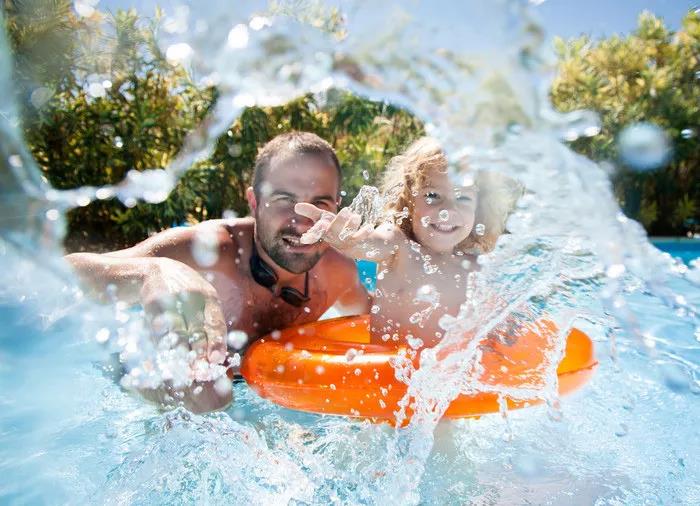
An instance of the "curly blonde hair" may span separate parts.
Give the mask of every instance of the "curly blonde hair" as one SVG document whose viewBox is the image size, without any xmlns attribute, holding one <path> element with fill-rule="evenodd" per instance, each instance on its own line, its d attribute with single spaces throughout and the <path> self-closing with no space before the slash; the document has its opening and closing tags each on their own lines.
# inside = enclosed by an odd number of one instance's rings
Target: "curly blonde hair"
<svg viewBox="0 0 700 506">
<path fill-rule="evenodd" d="M 447 172 L 449 163 L 446 155 L 436 139 L 429 137 L 421 137 L 414 142 L 400 155 L 393 157 L 387 166 L 381 185 L 381 191 L 385 199 L 385 216 L 401 229 L 407 237 L 415 240 L 412 225 L 413 204 L 419 190 L 425 185 L 433 171 Z M 480 254 L 493 250 L 498 238 L 505 230 L 505 222 L 522 192 L 521 186 L 511 178 L 495 172 L 478 171 L 474 175 L 474 186 L 477 192 L 477 205 L 475 215 L 475 225 L 468 237 L 457 246 L 456 250 L 471 254 Z M 477 233 L 477 225 L 483 225 L 483 233 Z"/>
</svg>

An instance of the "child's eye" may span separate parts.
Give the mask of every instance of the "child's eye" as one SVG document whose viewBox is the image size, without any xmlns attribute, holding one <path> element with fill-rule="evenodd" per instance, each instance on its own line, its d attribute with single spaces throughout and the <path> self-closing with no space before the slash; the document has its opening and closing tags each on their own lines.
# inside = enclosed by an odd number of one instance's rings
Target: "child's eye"
<svg viewBox="0 0 700 506">
<path fill-rule="evenodd" d="M 436 192 L 430 191 L 432 192 L 426 192 L 425 196 L 426 202 L 427 204 L 431 204 L 440 198 L 440 195 Z"/>
</svg>

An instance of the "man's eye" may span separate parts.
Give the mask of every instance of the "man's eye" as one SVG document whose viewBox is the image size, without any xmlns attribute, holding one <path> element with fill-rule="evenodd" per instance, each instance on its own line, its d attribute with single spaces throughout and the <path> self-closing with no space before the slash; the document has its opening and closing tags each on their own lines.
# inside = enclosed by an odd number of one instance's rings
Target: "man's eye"
<svg viewBox="0 0 700 506">
<path fill-rule="evenodd" d="M 324 209 L 330 209 L 330 205 L 328 201 L 324 200 L 320 200 L 322 201 L 314 201 L 313 204 L 314 205 L 319 208 Z"/>
<path fill-rule="evenodd" d="M 470 196 L 464 195 L 460 195 L 456 197 L 459 201 L 466 202 L 470 202 L 473 200 Z"/>
</svg>

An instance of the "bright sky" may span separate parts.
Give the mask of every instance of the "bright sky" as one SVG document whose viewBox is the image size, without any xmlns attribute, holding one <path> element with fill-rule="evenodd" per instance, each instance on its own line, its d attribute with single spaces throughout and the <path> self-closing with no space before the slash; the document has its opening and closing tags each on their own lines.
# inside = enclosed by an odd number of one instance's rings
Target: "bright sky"
<svg viewBox="0 0 700 506">
<path fill-rule="evenodd" d="M 614 33 L 628 33 L 636 27 L 638 15 L 644 10 L 648 10 L 663 18 L 668 26 L 674 29 L 678 28 L 682 19 L 689 10 L 700 8 L 700 0 L 531 0 L 534 11 L 539 18 L 549 37 L 560 36 L 567 38 L 585 34 L 595 37 L 609 36 Z M 134 7 L 151 16 L 156 5 L 164 7 L 168 13 L 172 12 L 172 6 L 181 3 L 177 0 L 97 0 L 98 9 L 113 11 L 122 8 Z M 431 7 L 431 0 L 395 0 L 395 3 L 407 6 L 415 6 L 419 12 L 425 9 L 429 14 Z M 182 3 L 205 6 L 208 0 L 190 0 Z M 239 4 L 266 4 L 265 0 L 250 0 Z M 342 5 L 344 0 L 325 0 L 330 4 Z M 457 6 L 461 0 L 454 0 Z M 90 4 L 96 0 L 87 0 Z M 481 0 L 487 2 L 493 0 Z M 223 0 L 212 0 L 218 2 Z"/>
<path fill-rule="evenodd" d="M 700 1 L 696 0 L 546 0 L 535 8 L 549 36 L 558 35 L 567 38 L 584 34 L 588 34 L 595 37 L 608 36 L 614 33 L 626 33 L 631 31 L 635 28 L 638 15 L 642 10 L 648 10 L 664 19 L 667 25 L 674 29 L 678 28 L 682 19 L 691 8 L 700 8 Z"/>
</svg>

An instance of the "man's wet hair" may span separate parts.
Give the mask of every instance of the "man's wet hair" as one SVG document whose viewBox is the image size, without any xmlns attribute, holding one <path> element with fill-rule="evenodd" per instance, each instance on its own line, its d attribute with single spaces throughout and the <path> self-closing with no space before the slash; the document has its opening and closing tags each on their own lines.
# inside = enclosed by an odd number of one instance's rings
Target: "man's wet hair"
<svg viewBox="0 0 700 506">
<path fill-rule="evenodd" d="M 256 198 L 260 199 L 260 190 L 266 174 L 274 158 L 279 157 L 290 157 L 296 155 L 312 155 L 327 159 L 336 169 L 338 176 L 338 191 L 340 191 L 340 184 L 342 180 L 342 174 L 339 161 L 333 147 L 326 141 L 317 135 L 309 132 L 293 131 L 276 136 L 261 148 L 256 158 L 253 177 L 253 188 Z"/>
</svg>

